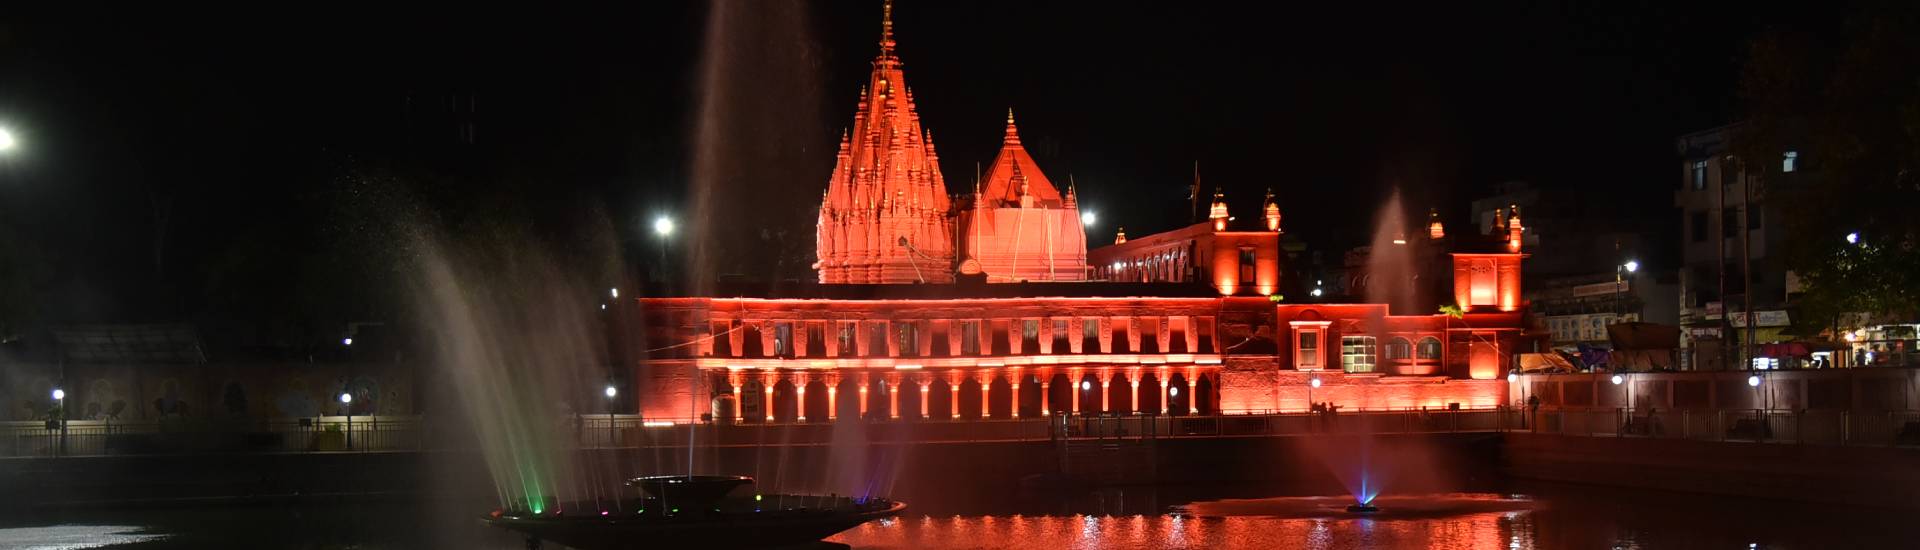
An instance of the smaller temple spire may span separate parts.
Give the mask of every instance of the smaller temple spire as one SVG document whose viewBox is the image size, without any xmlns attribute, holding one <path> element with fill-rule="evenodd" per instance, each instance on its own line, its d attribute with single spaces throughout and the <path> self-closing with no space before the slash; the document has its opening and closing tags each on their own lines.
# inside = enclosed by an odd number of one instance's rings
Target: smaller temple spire
<svg viewBox="0 0 1920 550">
<path fill-rule="evenodd" d="M 1281 232 L 1281 214 L 1273 193 L 1272 188 L 1267 188 L 1263 206 L 1263 214 L 1266 225 L 1269 231 L 1277 232 Z"/>
<path fill-rule="evenodd" d="M 1224 231 L 1229 218 L 1228 209 L 1222 191 L 1217 185 L 1209 212 L 1209 218 L 1212 222 L 1215 231 Z"/>
<path fill-rule="evenodd" d="M 1436 240 L 1444 238 L 1445 234 L 1444 226 L 1438 215 L 1437 209 L 1430 209 L 1428 229 L 1430 238 Z"/>
<path fill-rule="evenodd" d="M 1509 252 L 1514 253 L 1520 252 L 1522 247 L 1522 239 L 1524 228 L 1519 209 L 1516 203 L 1509 206 L 1509 217 L 1507 221 L 1507 248 Z"/>
<path fill-rule="evenodd" d="M 1117 227 L 1117 229 L 1114 244 L 1124 244 L 1127 240 L 1124 226 Z"/>
</svg>

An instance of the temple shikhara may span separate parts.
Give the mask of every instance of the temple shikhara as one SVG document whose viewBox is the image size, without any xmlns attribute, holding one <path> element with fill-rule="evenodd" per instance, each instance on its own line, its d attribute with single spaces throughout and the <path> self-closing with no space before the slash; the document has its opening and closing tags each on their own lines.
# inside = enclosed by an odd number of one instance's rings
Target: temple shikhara
<svg viewBox="0 0 1920 550">
<path fill-rule="evenodd" d="M 1524 329 L 1520 284 L 1522 222 L 1517 211 L 1488 235 L 1449 235 L 1435 213 L 1418 238 L 1393 241 L 1434 259 L 1422 284 L 1451 280 L 1416 311 L 1306 292 L 1283 248 L 1283 195 L 1236 207 L 1216 189 L 1202 219 L 1184 227 L 1129 238 L 1122 229 L 1090 246 L 1071 180 L 1064 187 L 1023 148 L 1014 112 L 1008 111 L 1000 150 L 976 180 L 951 189 L 898 57 L 889 6 L 872 70 L 824 188 L 817 218 L 817 284 L 717 295 L 638 298 L 647 348 L 657 350 L 632 367 L 643 416 L 685 420 L 692 413 L 739 422 L 822 422 L 839 419 L 956 421 L 1064 415 L 1219 415 L 1306 410 L 1316 402 L 1348 409 L 1485 408 L 1508 403 L 1504 377 L 1517 353 L 1536 344 Z M 1441 313 L 1438 305 L 1458 306 L 1455 314 Z"/>
</svg>

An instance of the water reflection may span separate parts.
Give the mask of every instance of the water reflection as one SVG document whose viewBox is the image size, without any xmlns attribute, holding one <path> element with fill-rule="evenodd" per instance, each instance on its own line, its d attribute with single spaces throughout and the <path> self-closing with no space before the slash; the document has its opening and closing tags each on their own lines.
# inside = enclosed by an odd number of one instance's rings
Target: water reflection
<svg viewBox="0 0 1920 550">
<path fill-rule="evenodd" d="M 1828 506 L 1534 484 L 1516 488 L 1518 493 L 1416 496 L 1384 495 L 1382 514 L 1370 517 L 1317 512 L 1318 496 L 1253 499 L 1192 498 L 1193 488 L 1166 491 L 1183 497 L 1127 495 L 1128 503 L 1181 503 L 1186 513 L 1133 509 L 1120 513 L 1097 513 L 1078 505 L 1011 499 L 1000 504 L 1003 510 L 1043 509 L 1067 512 L 981 514 L 971 501 L 963 509 L 931 498 L 903 518 L 864 525 L 829 540 L 864 549 L 1131 548 L 1154 549 L 1219 548 L 1403 549 L 1532 548 L 1743 548 L 1790 549 L 1908 547 L 1920 534 L 1920 524 L 1892 511 L 1840 510 Z M 79 512 L 0 517 L 0 548 L 106 548 L 159 549 L 353 548 L 372 550 L 430 548 L 519 550 L 525 543 L 510 533 L 478 526 L 473 516 L 485 503 L 399 501 L 382 503 L 279 504 L 181 509 Z M 1424 498 L 1428 508 L 1394 512 L 1394 507 L 1418 507 Z M 1064 500 L 1089 503 L 1069 494 Z"/>
</svg>

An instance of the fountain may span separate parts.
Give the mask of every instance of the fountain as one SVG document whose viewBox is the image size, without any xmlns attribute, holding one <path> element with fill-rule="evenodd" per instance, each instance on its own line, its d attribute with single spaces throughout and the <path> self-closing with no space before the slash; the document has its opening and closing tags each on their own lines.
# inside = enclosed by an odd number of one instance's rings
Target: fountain
<svg viewBox="0 0 1920 550">
<path fill-rule="evenodd" d="M 837 434 L 826 480 L 837 492 L 826 494 L 762 493 L 755 477 L 696 475 L 705 463 L 698 454 L 714 452 L 694 444 L 698 428 L 687 430 L 686 464 L 677 466 L 674 454 L 625 453 L 577 449 L 580 404 L 594 404 L 612 374 L 595 314 L 598 283 L 617 275 L 587 276 L 558 267 L 566 264 L 529 231 L 439 232 L 420 222 L 412 233 L 416 276 L 413 290 L 436 346 L 436 358 L 476 435 L 496 492 L 497 508 L 480 519 L 485 524 L 525 534 L 531 547 L 548 540 L 578 548 L 674 547 L 689 546 L 748 548 L 808 544 L 870 520 L 898 515 L 905 504 L 872 496 L 886 490 L 888 460 L 867 460 L 863 434 Z M 754 243 L 729 242 L 725 248 L 712 241 L 726 238 L 708 221 L 722 203 L 716 188 L 749 179 L 725 170 L 744 164 L 726 159 L 746 156 L 772 138 L 742 132 L 743 121 L 781 119 L 738 112 L 742 92 L 766 84 L 760 77 L 741 82 L 742 68 L 733 57 L 762 58 L 766 48 L 802 39 L 790 5 L 766 10 L 733 2 L 718 2 L 710 18 L 700 114 L 694 138 L 694 226 L 688 230 L 688 281 L 706 282 L 723 269 L 717 250 L 755 254 Z M 695 417 L 703 374 L 690 375 L 688 417 Z M 660 471 L 685 467 L 685 471 L 628 479 L 622 472 Z M 614 258 L 620 253 L 611 246 L 583 252 L 589 257 Z M 728 43 L 737 35 L 767 42 L 757 48 Z M 740 188 L 733 196 L 749 197 L 763 194 Z M 787 25 L 769 37 L 766 25 Z M 787 484 L 775 470 L 772 485 Z M 754 97 L 790 97 L 786 94 L 761 94 Z M 612 243 L 619 239 L 601 238 L 591 242 Z"/>
</svg>

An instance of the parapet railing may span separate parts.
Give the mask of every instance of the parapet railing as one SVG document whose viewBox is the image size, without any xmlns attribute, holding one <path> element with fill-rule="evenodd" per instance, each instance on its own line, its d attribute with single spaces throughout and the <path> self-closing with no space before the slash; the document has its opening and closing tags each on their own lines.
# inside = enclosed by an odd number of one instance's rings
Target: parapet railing
<svg viewBox="0 0 1920 550">
<path fill-rule="evenodd" d="M 695 445 L 722 447 L 825 445 L 844 437 L 877 444 L 1078 441 L 1131 441 L 1188 438 L 1300 436 L 1318 434 L 1492 432 L 1514 429 L 1521 422 L 1513 410 L 1497 409 L 1393 409 L 1318 413 L 1294 412 L 1206 416 L 1128 415 L 1061 415 L 1004 419 L 840 420 L 821 422 L 689 422 L 685 419 L 642 418 L 635 415 L 588 415 L 553 417 L 544 429 L 557 443 L 589 449 L 686 446 L 690 433 Z M 128 422 L 96 420 L 0 422 L 0 457 L 36 457 L 224 453 L 363 452 L 472 449 L 475 443 L 424 416 L 330 416 L 311 418 L 258 420 L 218 420 L 175 418 Z"/>
<path fill-rule="evenodd" d="M 1516 429 L 1535 433 L 1590 437 L 1626 437 L 1793 444 L 1867 446 L 1920 446 L 1920 410 L 1861 411 L 1829 409 L 1726 409 L 1704 410 L 1638 408 L 1543 409 L 1521 417 Z"/>
</svg>

